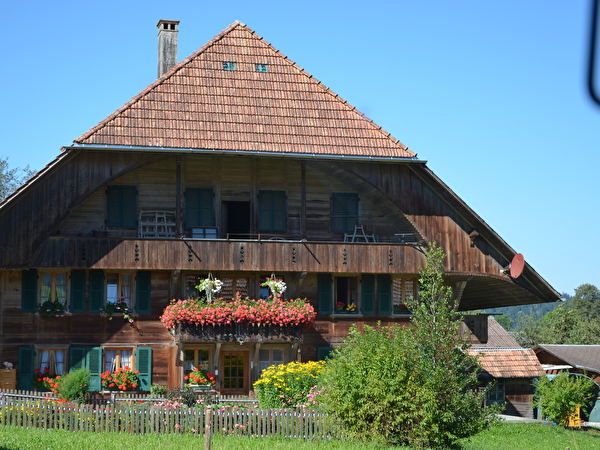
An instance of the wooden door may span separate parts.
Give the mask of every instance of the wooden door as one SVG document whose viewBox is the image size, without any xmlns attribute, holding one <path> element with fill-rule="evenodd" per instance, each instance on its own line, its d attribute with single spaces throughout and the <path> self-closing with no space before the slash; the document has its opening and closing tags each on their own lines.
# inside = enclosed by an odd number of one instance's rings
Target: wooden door
<svg viewBox="0 0 600 450">
<path fill-rule="evenodd" d="M 221 355 L 221 393 L 226 394 L 233 394 L 248 395 L 249 391 L 249 362 L 250 356 L 248 351 L 224 351 Z"/>
</svg>

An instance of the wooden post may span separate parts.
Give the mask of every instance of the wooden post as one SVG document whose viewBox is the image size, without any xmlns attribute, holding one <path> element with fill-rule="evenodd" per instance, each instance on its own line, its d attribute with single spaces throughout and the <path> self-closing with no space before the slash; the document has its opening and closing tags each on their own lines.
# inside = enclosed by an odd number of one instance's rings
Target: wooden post
<svg viewBox="0 0 600 450">
<path fill-rule="evenodd" d="M 212 429 L 211 422 L 211 412 L 212 410 L 210 405 L 206 407 L 205 416 L 205 450 L 210 450 L 211 444 L 211 433 Z"/>
</svg>

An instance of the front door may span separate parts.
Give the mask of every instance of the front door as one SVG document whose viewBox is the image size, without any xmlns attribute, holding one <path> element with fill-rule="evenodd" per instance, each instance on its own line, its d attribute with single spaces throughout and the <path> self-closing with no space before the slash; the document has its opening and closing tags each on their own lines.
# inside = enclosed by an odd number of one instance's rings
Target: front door
<svg viewBox="0 0 600 450">
<path fill-rule="evenodd" d="M 249 351 L 223 351 L 221 357 L 221 382 L 222 380 L 221 391 L 224 394 L 231 394 L 248 395 L 249 391 Z"/>
</svg>

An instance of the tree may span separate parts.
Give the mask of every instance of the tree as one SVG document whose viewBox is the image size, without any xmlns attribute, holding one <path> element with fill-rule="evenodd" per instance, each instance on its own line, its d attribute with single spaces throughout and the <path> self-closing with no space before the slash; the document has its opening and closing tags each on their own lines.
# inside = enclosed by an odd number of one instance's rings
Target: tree
<svg viewBox="0 0 600 450">
<path fill-rule="evenodd" d="M 507 315 L 501 314 L 503 315 L 496 316 L 495 318 L 498 323 L 506 330 L 510 330 L 513 322 L 511 318 Z"/>
<path fill-rule="evenodd" d="M 15 168 L 10 169 L 8 163 L 8 158 L 4 158 L 0 157 L 0 201 L 7 196 L 35 173 L 28 166 L 23 169 Z"/>
<path fill-rule="evenodd" d="M 375 327 L 365 326 L 362 333 L 353 327 L 345 346 L 335 351 L 324 372 L 325 405 L 347 430 L 365 439 L 424 448 L 438 447 L 447 448 L 458 439 L 473 435 L 488 426 L 490 413 L 497 412 L 496 406 L 489 410 L 483 406 L 486 391 L 477 389 L 479 362 L 464 351 L 468 347 L 465 337 L 460 335 L 460 323 L 450 287 L 443 285 L 443 251 L 434 244 L 426 252 L 426 266 L 421 270 L 419 297 L 408 306 L 414 313 L 411 326 Z"/>
<path fill-rule="evenodd" d="M 570 307 L 580 316 L 585 317 L 589 320 L 597 320 L 600 316 L 600 290 L 595 286 L 591 284 L 584 284 L 575 289 L 575 293 L 570 302 Z"/>
<path fill-rule="evenodd" d="M 552 379 L 548 377 L 543 377 L 537 380 L 535 384 L 536 390 L 534 397 L 535 405 L 542 408 L 542 414 L 551 420 L 555 421 L 558 425 L 567 426 L 569 421 L 569 417 L 575 413 L 578 406 L 584 408 L 590 405 L 594 393 L 595 383 L 588 377 L 570 374 L 566 371 Z"/>
</svg>

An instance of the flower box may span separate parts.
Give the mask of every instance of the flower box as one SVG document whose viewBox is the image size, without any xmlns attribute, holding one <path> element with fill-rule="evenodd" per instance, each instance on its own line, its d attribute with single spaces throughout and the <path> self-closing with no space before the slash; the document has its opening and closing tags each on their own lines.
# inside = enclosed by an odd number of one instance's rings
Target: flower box
<svg viewBox="0 0 600 450">
<path fill-rule="evenodd" d="M 183 323 L 178 325 L 174 333 L 177 338 L 182 342 L 206 341 L 217 342 L 301 342 L 303 339 L 304 326 L 292 326 L 265 325 L 247 324 L 197 325 L 195 324 Z"/>
</svg>

